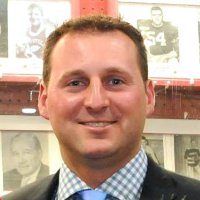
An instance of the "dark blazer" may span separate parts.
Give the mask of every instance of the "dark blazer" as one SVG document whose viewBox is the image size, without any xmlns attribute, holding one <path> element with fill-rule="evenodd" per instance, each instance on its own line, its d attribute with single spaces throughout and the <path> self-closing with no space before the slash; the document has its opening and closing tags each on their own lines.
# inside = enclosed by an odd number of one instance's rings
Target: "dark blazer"
<svg viewBox="0 0 200 200">
<path fill-rule="evenodd" d="M 160 167 L 152 160 L 148 157 L 148 165 L 147 174 L 144 182 L 143 189 L 140 200 L 200 200 L 200 181 L 199 181 L 184 177 L 168 171 Z M 3 200 L 54 200 L 58 185 L 59 171 L 55 175 L 51 175 L 39 182 L 36 182 L 8 195 L 3 197 Z M 74 200 L 73 198 L 69 198 L 70 200 Z"/>
<path fill-rule="evenodd" d="M 20 187 L 22 179 L 22 175 L 15 169 L 11 169 L 13 170 L 8 171 L 3 174 L 3 179 L 4 185 L 3 183 L 4 189 L 4 190 L 11 191 L 18 189 Z M 45 177 L 49 175 L 49 167 L 47 165 L 41 164 L 41 167 L 36 179 L 37 180 L 38 180 Z"/>
</svg>

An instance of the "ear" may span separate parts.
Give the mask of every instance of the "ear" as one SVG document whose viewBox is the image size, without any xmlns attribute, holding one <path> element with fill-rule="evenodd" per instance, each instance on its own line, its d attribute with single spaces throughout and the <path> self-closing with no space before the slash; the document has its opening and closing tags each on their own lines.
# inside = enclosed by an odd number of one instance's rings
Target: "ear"
<svg viewBox="0 0 200 200">
<path fill-rule="evenodd" d="M 146 83 L 146 103 L 147 101 L 146 110 L 146 115 L 147 117 L 151 115 L 153 113 L 155 105 L 155 95 L 154 86 L 151 80 L 147 80 Z"/>
<path fill-rule="evenodd" d="M 49 119 L 48 114 L 47 97 L 48 99 L 47 94 L 47 88 L 44 83 L 41 83 L 39 89 L 38 103 L 38 107 L 40 115 L 46 119 Z"/>
</svg>

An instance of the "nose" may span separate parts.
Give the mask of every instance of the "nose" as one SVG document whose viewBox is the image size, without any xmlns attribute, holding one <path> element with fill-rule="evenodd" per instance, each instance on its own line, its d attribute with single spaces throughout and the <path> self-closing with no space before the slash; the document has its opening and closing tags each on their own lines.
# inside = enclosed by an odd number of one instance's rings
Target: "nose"
<svg viewBox="0 0 200 200">
<path fill-rule="evenodd" d="M 109 99 L 107 95 L 107 93 L 100 80 L 94 80 L 92 81 L 91 81 L 89 86 L 88 87 L 86 91 L 84 102 L 84 104 L 86 108 L 91 110 L 92 111 L 98 112 L 104 110 L 107 106 L 108 108 L 109 103 Z"/>
<path fill-rule="evenodd" d="M 20 155 L 16 158 L 18 165 L 20 165 L 26 162 L 26 160 L 24 156 L 22 155 Z"/>
</svg>

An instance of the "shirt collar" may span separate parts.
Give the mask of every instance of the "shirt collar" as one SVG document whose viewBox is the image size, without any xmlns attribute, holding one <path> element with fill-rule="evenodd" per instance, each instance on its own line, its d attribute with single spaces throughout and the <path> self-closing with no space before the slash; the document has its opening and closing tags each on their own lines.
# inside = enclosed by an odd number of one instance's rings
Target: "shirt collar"
<svg viewBox="0 0 200 200">
<path fill-rule="evenodd" d="M 38 175 L 41 168 L 41 164 L 40 164 L 34 173 L 30 174 L 32 175 L 22 177 L 21 186 L 21 187 L 33 182 L 36 181 Z"/>
<path fill-rule="evenodd" d="M 126 165 L 110 177 L 101 185 L 97 189 L 108 193 L 113 196 L 118 198 L 120 200 L 139 200 L 142 190 L 142 186 L 146 175 L 147 167 L 147 156 L 142 148 L 135 157 L 130 161 Z M 65 164 L 62 164 L 60 171 L 59 178 L 59 183 L 57 195 L 57 200 L 63 200 L 67 198 L 78 191 L 88 189 L 92 189 L 84 182 L 71 171 L 69 169 Z"/>
</svg>

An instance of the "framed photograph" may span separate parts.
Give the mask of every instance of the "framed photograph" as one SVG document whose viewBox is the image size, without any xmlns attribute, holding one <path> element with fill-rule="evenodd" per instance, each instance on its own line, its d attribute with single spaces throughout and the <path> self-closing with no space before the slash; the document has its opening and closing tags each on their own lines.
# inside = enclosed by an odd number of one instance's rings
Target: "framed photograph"
<svg viewBox="0 0 200 200">
<path fill-rule="evenodd" d="M 142 139 L 142 145 L 144 149 L 147 154 L 148 155 L 157 163 L 161 166 L 164 167 L 164 154 L 163 141 L 163 137 L 162 135 L 152 134 L 143 134 Z"/>
<path fill-rule="evenodd" d="M 165 20 L 163 10 L 161 6 L 152 6 L 150 10 L 150 18 L 148 19 L 138 19 L 137 22 L 137 26 L 138 30 L 142 33 L 147 50 L 149 58 L 149 62 L 156 63 L 178 63 L 179 61 L 179 39 L 178 26 L 174 25 L 172 21 L 167 21 Z"/>
<path fill-rule="evenodd" d="M 66 20 L 70 18 L 70 2 L 65 0 L 56 1 L 48 0 L 44 1 L 40 0 L 36 1 L 32 0 L 28 1 L 24 0 L 20 0 L 16 1 L 12 0 L 9 3 L 9 55 L 10 61 L 9 66 L 13 67 L 6 67 L 5 73 L 24 74 L 42 74 L 42 61 L 41 59 L 45 41 L 49 34 L 58 26 Z"/>
<path fill-rule="evenodd" d="M 8 11 L 7 13 L 8 9 L 7 10 L 8 1 L 6 0 L 0 0 L 0 58 L 3 58 L 8 57 Z"/>
<path fill-rule="evenodd" d="M 175 150 L 175 171 L 180 174 L 193 178 L 200 180 L 200 135 L 175 135 L 174 141 L 175 145 L 174 144 Z"/>
<path fill-rule="evenodd" d="M 36 131 L 2 131 L 1 137 L 2 149 L 3 186 L 3 191 L 12 191 L 35 181 L 49 175 L 49 156 L 48 139 L 48 135 L 46 132 Z"/>
<path fill-rule="evenodd" d="M 198 26 L 200 6 L 194 5 L 172 4 L 168 3 L 162 4 L 161 0 L 156 3 L 144 3 L 128 1 L 119 3 L 119 12 L 122 18 L 130 23 L 142 33 L 147 51 L 149 64 L 149 74 L 151 78 L 163 79 L 167 78 L 174 79 L 189 78 L 187 79 L 196 78 L 200 78 L 199 69 L 200 69 L 199 56 L 199 39 Z"/>
</svg>

